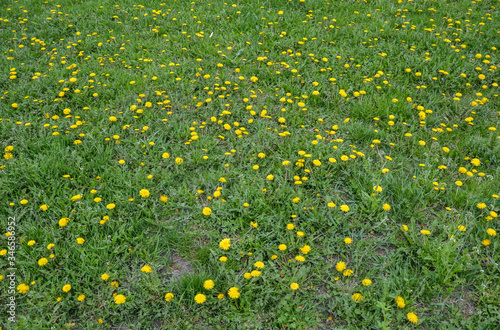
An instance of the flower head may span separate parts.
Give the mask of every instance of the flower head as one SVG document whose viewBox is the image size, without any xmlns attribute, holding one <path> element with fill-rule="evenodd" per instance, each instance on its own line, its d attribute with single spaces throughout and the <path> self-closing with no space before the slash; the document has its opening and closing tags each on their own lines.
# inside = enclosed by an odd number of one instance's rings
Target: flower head
<svg viewBox="0 0 500 330">
<path fill-rule="evenodd" d="M 299 289 L 299 284 L 294 282 L 295 283 L 291 283 L 290 287 L 292 290 L 296 290 Z"/>
<path fill-rule="evenodd" d="M 164 298 L 167 302 L 174 298 L 174 297 L 173 293 L 167 293 Z"/>
<path fill-rule="evenodd" d="M 214 288 L 215 284 L 212 280 L 206 280 L 203 285 L 205 289 L 210 290 L 213 288 Z"/>
<path fill-rule="evenodd" d="M 122 304 L 126 302 L 126 297 L 123 295 L 119 294 L 114 297 L 115 304 L 120 305 L 118 304 Z"/>
<path fill-rule="evenodd" d="M 418 322 L 418 318 L 416 314 L 412 312 L 411 312 L 407 314 L 407 317 L 410 322 L 414 324 L 417 324 Z"/>
<path fill-rule="evenodd" d="M 141 189 L 139 192 L 140 196 L 143 198 L 147 198 L 151 195 L 150 194 L 149 190 L 145 189 Z"/>
<path fill-rule="evenodd" d="M 152 272 L 152 268 L 148 265 L 144 265 L 141 269 L 141 271 L 146 273 L 150 273 Z"/>
<path fill-rule="evenodd" d="M 206 297 L 205 295 L 200 293 L 201 294 L 197 294 L 194 298 L 194 299 L 197 304 L 201 304 L 205 302 L 206 301 Z"/>
<path fill-rule="evenodd" d="M 229 249 L 231 245 L 230 239 L 228 238 L 224 238 L 226 239 L 221 240 L 219 244 L 220 248 L 224 250 L 229 250 Z"/>
<path fill-rule="evenodd" d="M 235 299 L 239 298 L 240 296 L 240 294 L 238 290 L 240 290 L 236 287 L 233 287 L 229 289 L 228 294 L 230 298 Z"/>
<path fill-rule="evenodd" d="M 363 297 L 361 293 L 356 293 L 352 295 L 352 300 L 358 302 L 359 302 L 363 301 Z"/>
</svg>

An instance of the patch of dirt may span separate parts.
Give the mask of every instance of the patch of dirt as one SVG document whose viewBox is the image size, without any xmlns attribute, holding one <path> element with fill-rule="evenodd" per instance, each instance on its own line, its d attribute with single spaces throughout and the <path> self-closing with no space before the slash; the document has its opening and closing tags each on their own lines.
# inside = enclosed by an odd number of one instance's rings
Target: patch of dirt
<svg viewBox="0 0 500 330">
<path fill-rule="evenodd" d="M 458 294 L 450 299 L 450 304 L 454 306 L 455 308 L 459 308 L 463 317 L 467 319 L 473 315 L 477 312 L 476 304 L 475 303 L 475 299 L 472 295 L 472 292 L 468 291 L 469 290 L 465 290 L 461 292 L 457 292 Z"/>
<path fill-rule="evenodd" d="M 192 274 L 193 270 L 190 263 L 187 261 L 181 258 L 176 254 L 172 254 L 172 258 L 173 264 L 171 268 L 172 270 L 172 275 L 171 280 L 176 280 L 186 275 Z"/>
</svg>

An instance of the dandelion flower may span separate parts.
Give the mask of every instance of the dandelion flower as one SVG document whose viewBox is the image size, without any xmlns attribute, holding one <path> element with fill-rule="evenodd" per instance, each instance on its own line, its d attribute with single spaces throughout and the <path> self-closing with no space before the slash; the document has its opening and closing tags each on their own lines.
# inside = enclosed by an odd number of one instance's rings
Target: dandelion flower
<svg viewBox="0 0 500 330">
<path fill-rule="evenodd" d="M 17 290 L 22 294 L 25 294 L 28 290 L 29 292 L 29 286 L 23 283 L 22 283 L 17 286 Z"/>
<path fill-rule="evenodd" d="M 407 314 L 407 317 L 410 322 L 414 324 L 417 324 L 418 322 L 418 318 L 416 314 L 412 312 L 411 312 Z"/>
<path fill-rule="evenodd" d="M 303 254 L 306 254 L 311 251 L 311 247 L 308 245 L 306 245 L 300 248 L 300 249 Z"/>
<path fill-rule="evenodd" d="M 395 301 L 397 304 L 399 308 L 404 308 L 406 306 L 405 303 L 404 299 L 402 297 L 398 296 L 395 300 Z"/>
<path fill-rule="evenodd" d="M 263 266 L 265 266 L 263 262 L 259 261 L 255 262 L 254 266 L 257 268 L 261 269 L 265 267 Z"/>
<path fill-rule="evenodd" d="M 290 287 L 292 290 L 296 290 L 299 289 L 299 284 L 298 284 L 294 282 L 295 283 L 291 283 Z"/>
<path fill-rule="evenodd" d="M 336 266 L 336 270 L 339 272 L 341 272 L 346 269 L 346 265 L 345 262 L 341 261 L 337 263 Z"/>
<path fill-rule="evenodd" d="M 44 258 L 42 258 L 38 260 L 38 264 L 39 266 L 43 266 L 47 264 L 48 263 L 48 259 Z"/>
<path fill-rule="evenodd" d="M 236 287 L 233 287 L 229 289 L 228 294 L 230 298 L 235 299 L 239 298 L 240 296 L 240 294 L 238 290 L 240 290 Z"/>
<path fill-rule="evenodd" d="M 110 276 L 106 273 L 105 273 L 101 275 L 101 279 L 104 280 L 108 280 Z"/>
<path fill-rule="evenodd" d="M 215 286 L 215 283 L 211 280 L 206 280 L 203 285 L 205 289 L 210 290 Z"/>
<path fill-rule="evenodd" d="M 126 302 L 126 297 L 123 295 L 119 294 L 114 297 L 115 304 L 120 305 L 118 304 L 122 304 Z"/>
<path fill-rule="evenodd" d="M 221 240 L 219 244 L 220 248 L 224 250 L 229 250 L 229 249 L 231 245 L 230 239 L 228 238 L 224 238 L 226 239 Z"/>
<path fill-rule="evenodd" d="M 139 193 L 141 197 L 146 198 L 147 198 L 151 195 L 150 194 L 149 190 L 145 189 L 141 189 Z"/>
<path fill-rule="evenodd" d="M 173 293 L 169 293 L 165 294 L 165 295 L 164 299 L 168 302 L 174 298 L 174 297 Z"/>
<path fill-rule="evenodd" d="M 85 298 L 86 296 L 82 294 L 83 295 L 79 295 L 77 299 L 78 301 L 82 302 Z"/>
<path fill-rule="evenodd" d="M 63 286 L 62 290 L 65 292 L 69 292 L 71 290 L 72 286 L 69 284 L 67 284 Z"/>
<path fill-rule="evenodd" d="M 346 212 L 348 212 L 350 209 L 348 205 L 343 204 L 343 205 L 340 206 L 341 211 Z"/>
<path fill-rule="evenodd" d="M 351 244 L 352 243 L 352 239 L 348 237 L 344 239 L 345 244 Z"/>
<path fill-rule="evenodd" d="M 363 301 L 363 298 L 362 294 L 358 293 L 356 293 L 352 295 L 352 300 L 356 302 L 360 302 Z"/>
<path fill-rule="evenodd" d="M 202 213 L 206 216 L 210 216 L 212 212 L 212 210 L 208 207 L 204 207 L 202 211 Z"/>
<path fill-rule="evenodd" d="M 206 297 L 205 295 L 200 293 L 201 294 L 197 294 L 194 298 L 194 299 L 197 304 L 201 304 L 205 302 L 206 301 Z"/>
</svg>

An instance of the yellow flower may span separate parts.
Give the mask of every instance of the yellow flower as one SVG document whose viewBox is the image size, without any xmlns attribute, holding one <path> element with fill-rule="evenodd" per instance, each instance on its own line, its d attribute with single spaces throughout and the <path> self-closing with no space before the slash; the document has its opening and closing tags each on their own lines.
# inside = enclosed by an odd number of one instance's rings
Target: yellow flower
<svg viewBox="0 0 500 330">
<path fill-rule="evenodd" d="M 73 196 L 71 198 L 72 201 L 76 201 L 82 198 L 83 196 L 80 194 Z"/>
<path fill-rule="evenodd" d="M 150 194 L 149 190 L 145 189 L 141 189 L 139 193 L 141 197 L 146 198 L 147 198 L 151 195 Z"/>
<path fill-rule="evenodd" d="M 201 304 L 205 302 L 206 300 L 206 296 L 200 293 L 201 294 L 197 294 L 194 298 L 194 299 L 196 303 Z"/>
<path fill-rule="evenodd" d="M 110 276 L 106 273 L 105 273 L 101 275 L 101 279 L 104 280 L 108 280 Z"/>
<path fill-rule="evenodd" d="M 271 260 L 273 260 L 277 259 L 277 255 L 272 255 L 271 258 Z"/>
<path fill-rule="evenodd" d="M 115 207 L 115 204 L 111 203 L 107 205 L 106 204 L 106 208 L 111 210 L 112 209 L 116 208 Z"/>
<path fill-rule="evenodd" d="M 410 322 L 414 324 L 417 324 L 418 322 L 418 318 L 416 314 L 412 312 L 411 312 L 407 314 L 407 317 Z"/>
<path fill-rule="evenodd" d="M 391 206 L 390 205 L 386 203 L 387 204 L 383 204 L 383 209 L 386 211 L 390 211 L 391 210 Z"/>
<path fill-rule="evenodd" d="M 175 159 L 176 164 L 182 164 L 184 162 L 182 158 L 178 157 Z"/>
<path fill-rule="evenodd" d="M 152 268 L 148 265 L 146 265 L 142 267 L 141 270 L 141 271 L 146 273 L 150 273 L 152 272 Z"/>
<path fill-rule="evenodd" d="M 348 205 L 343 204 L 343 205 L 340 206 L 341 211 L 346 212 L 348 212 L 350 209 Z"/>
<path fill-rule="evenodd" d="M 173 299 L 174 297 L 173 293 L 167 293 L 164 298 L 167 302 Z"/>
<path fill-rule="evenodd" d="M 263 262 L 259 261 L 255 262 L 254 266 L 259 269 L 265 268 L 263 267 L 265 266 Z"/>
<path fill-rule="evenodd" d="M 218 259 L 222 262 L 226 262 L 228 260 L 227 257 L 223 256 L 222 256 Z"/>
<path fill-rule="evenodd" d="M 70 284 L 67 284 L 63 286 L 62 290 L 65 292 L 69 292 L 71 289 L 72 288 Z"/>
<path fill-rule="evenodd" d="M 203 285 L 205 289 L 209 290 L 213 288 L 215 285 L 215 283 L 211 280 L 207 280 L 203 283 L 205 284 Z"/>
<path fill-rule="evenodd" d="M 292 290 L 296 290 L 299 289 L 299 285 L 298 284 L 294 282 L 295 283 L 291 283 L 290 287 Z"/>
<path fill-rule="evenodd" d="M 285 244 L 281 244 L 278 246 L 279 250 L 283 251 L 287 249 L 287 246 Z"/>
<path fill-rule="evenodd" d="M 458 180 L 454 182 L 456 183 L 455 184 L 460 187 L 461 186 L 463 185 L 463 182 Z"/>
<path fill-rule="evenodd" d="M 274 178 L 274 176 L 270 174 L 271 175 L 269 175 L 265 178 L 270 181 L 272 181 Z"/>
<path fill-rule="evenodd" d="M 170 154 L 167 152 L 166 152 L 162 154 L 162 158 L 165 158 L 166 159 L 170 157 Z"/>
<path fill-rule="evenodd" d="M 239 298 L 240 296 L 240 294 L 238 290 L 240 290 L 236 287 L 233 287 L 229 289 L 228 294 L 230 298 L 235 299 Z"/>
<path fill-rule="evenodd" d="M 168 201 L 168 197 L 164 195 L 163 194 L 160 198 L 160 201 L 166 203 Z"/>
<path fill-rule="evenodd" d="M 17 286 L 17 290 L 22 294 L 25 294 L 28 290 L 29 292 L 29 286 L 23 283 L 22 283 Z"/>
<path fill-rule="evenodd" d="M 219 244 L 220 248 L 224 250 L 229 250 L 231 243 L 229 238 L 224 238 L 226 239 L 221 240 Z"/>
<path fill-rule="evenodd" d="M 405 302 L 403 298 L 399 296 L 395 299 L 395 301 L 397 304 L 399 308 L 404 308 L 405 306 Z"/>
<path fill-rule="evenodd" d="M 351 244 L 352 243 L 352 239 L 348 237 L 344 239 L 345 244 Z"/>
<path fill-rule="evenodd" d="M 77 300 L 81 302 L 82 301 L 84 300 L 86 296 L 82 294 L 83 295 L 79 295 L 77 299 Z"/>
<path fill-rule="evenodd" d="M 428 230 L 421 230 L 420 232 L 424 235 L 429 235 L 432 233 Z"/>
<path fill-rule="evenodd" d="M 349 269 L 347 269 L 343 272 L 343 276 L 348 277 L 349 277 L 354 273 L 353 270 Z"/>
<path fill-rule="evenodd" d="M 295 257 L 295 261 L 296 260 L 300 262 L 304 262 L 305 260 L 306 259 L 302 256 L 299 255 Z"/>
<path fill-rule="evenodd" d="M 369 279 L 365 279 L 362 281 L 362 285 L 365 286 L 370 286 L 372 283 L 373 282 Z"/>
<path fill-rule="evenodd" d="M 37 242 L 33 240 L 31 240 L 27 243 L 29 247 L 30 246 L 31 246 L 35 244 Z"/>
<path fill-rule="evenodd" d="M 490 228 L 487 229 L 487 234 L 491 236 L 496 236 L 496 231 L 494 229 Z"/>
<path fill-rule="evenodd" d="M 337 263 L 336 266 L 336 270 L 339 272 L 341 272 L 346 269 L 346 265 L 345 262 L 341 261 Z"/>
<path fill-rule="evenodd" d="M 248 273 L 248 272 L 244 274 L 244 278 L 246 279 L 250 279 L 252 277 L 251 273 Z"/>
<path fill-rule="evenodd" d="M 223 295 L 222 293 L 218 295 L 218 299 L 221 300 L 224 298 L 224 293 Z"/>
<path fill-rule="evenodd" d="M 301 231 L 299 231 L 296 233 L 298 237 L 303 237 L 304 235 L 305 234 Z"/>
<path fill-rule="evenodd" d="M 77 243 L 81 245 L 82 244 L 84 244 L 85 240 L 82 238 L 78 238 L 76 239 Z"/>
<path fill-rule="evenodd" d="M 306 245 L 300 248 L 300 249 L 303 254 L 307 254 L 309 251 L 310 253 L 311 247 L 308 245 Z"/>
<path fill-rule="evenodd" d="M 61 218 L 59 221 L 59 225 L 60 227 L 64 227 L 68 224 L 69 218 Z"/>
<path fill-rule="evenodd" d="M 326 205 L 331 208 L 332 208 L 336 206 L 333 202 L 330 202 Z"/>
<path fill-rule="evenodd" d="M 202 213 L 206 216 L 210 216 L 212 212 L 212 210 L 208 207 L 204 207 L 202 211 Z"/>
<path fill-rule="evenodd" d="M 126 297 L 124 295 L 120 294 L 114 297 L 115 304 L 118 304 L 116 305 L 122 304 L 126 302 Z"/>
<path fill-rule="evenodd" d="M 470 162 L 472 165 L 478 167 L 476 166 L 480 166 L 481 163 L 479 159 L 477 158 L 475 158 L 470 161 Z"/>
<path fill-rule="evenodd" d="M 44 204 L 45 205 L 41 205 L 40 208 L 42 211 L 46 211 L 48 209 L 48 205 Z"/>
<path fill-rule="evenodd" d="M 462 232 L 466 231 L 466 227 L 462 225 L 459 225 L 458 227 L 459 231 L 463 231 Z"/>
<path fill-rule="evenodd" d="M 482 209 L 486 208 L 487 205 L 484 203 L 478 203 L 477 206 L 477 208 Z"/>
<path fill-rule="evenodd" d="M 300 199 L 299 197 L 295 197 L 292 201 L 295 203 L 297 203 L 301 200 Z"/>
<path fill-rule="evenodd" d="M 489 246 L 491 243 L 492 242 L 488 239 L 486 239 L 481 242 L 484 246 Z"/>
<path fill-rule="evenodd" d="M 38 264 L 39 266 L 43 266 L 47 264 L 48 263 L 48 259 L 44 258 L 42 258 L 38 260 Z"/>
<path fill-rule="evenodd" d="M 359 302 L 363 301 L 363 297 L 360 293 L 356 293 L 352 295 L 352 300 L 358 302 Z"/>
<path fill-rule="evenodd" d="M 262 274 L 261 272 L 257 270 L 253 270 L 250 275 L 253 277 L 258 277 Z"/>
</svg>

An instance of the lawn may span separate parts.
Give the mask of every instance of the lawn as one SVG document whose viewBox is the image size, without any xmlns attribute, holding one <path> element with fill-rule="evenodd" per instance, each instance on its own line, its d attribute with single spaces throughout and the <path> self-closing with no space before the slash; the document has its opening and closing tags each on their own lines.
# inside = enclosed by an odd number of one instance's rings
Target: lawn
<svg viewBox="0 0 500 330">
<path fill-rule="evenodd" d="M 500 322 L 500 199 L 500 104 L 499 95 L 500 2 L 484 0 L 429 1 L 425 0 L 291 0 L 187 1 L 5 0 L 0 6 L 0 212 L 0 326 L 6 329 L 408 329 L 495 329 Z"/>
</svg>

